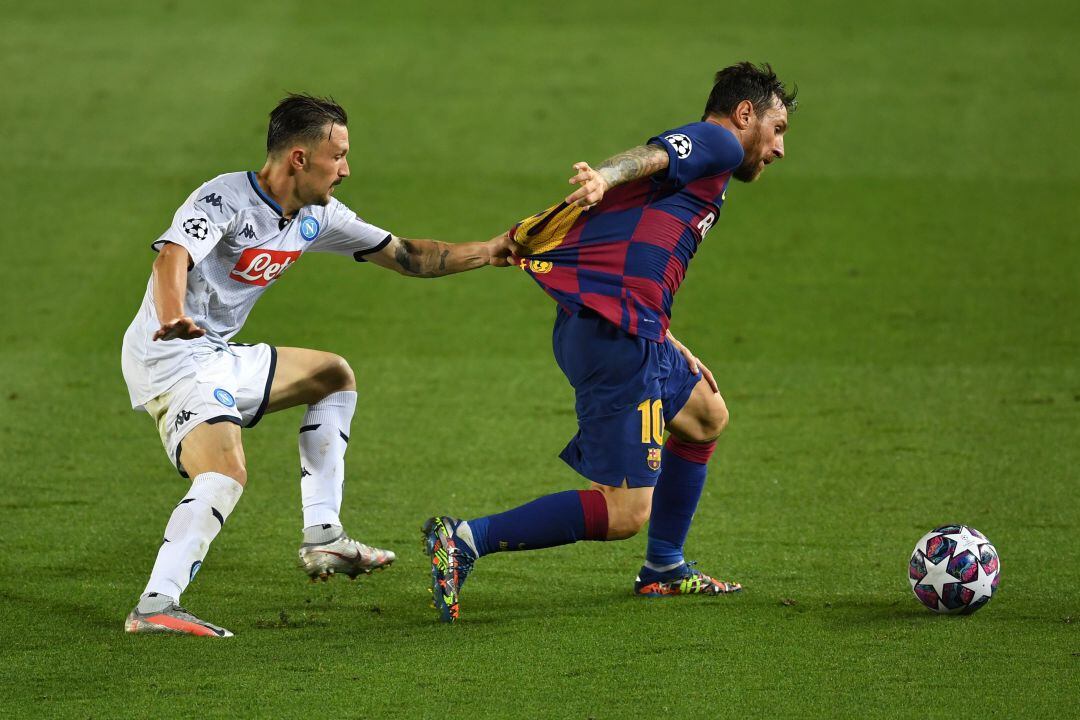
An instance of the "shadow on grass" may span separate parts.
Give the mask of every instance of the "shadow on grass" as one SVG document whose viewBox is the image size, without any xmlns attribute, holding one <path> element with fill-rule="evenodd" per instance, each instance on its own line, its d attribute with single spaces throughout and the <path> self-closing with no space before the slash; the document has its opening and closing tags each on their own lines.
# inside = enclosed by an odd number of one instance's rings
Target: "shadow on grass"
<svg viewBox="0 0 1080 720">
<path fill-rule="evenodd" d="M 727 612 L 740 612 L 746 608 L 745 599 L 738 594 L 724 597 L 641 597 L 634 595 L 630 589 L 597 589 L 584 588 L 556 597 L 533 597 L 526 594 L 487 594 L 473 602 L 463 596 L 462 619 L 472 625 L 497 626 L 503 624 L 564 622 L 577 620 L 610 619 L 633 616 L 639 622 L 647 622 L 651 615 L 658 622 L 668 622 L 675 616 L 688 619 L 700 614 L 712 615 Z"/>
<path fill-rule="evenodd" d="M 955 618 L 964 616 L 940 616 L 915 603 L 904 600 L 871 599 L 865 600 L 845 600 L 831 601 L 819 604 L 813 613 L 828 625 L 839 627 L 849 627 L 853 625 L 878 626 L 899 623 L 906 624 L 932 622 L 942 617 Z"/>
<path fill-rule="evenodd" d="M 65 595 L 42 594 L 31 597 L 4 589 L 0 593 L 0 601 L 15 620 L 24 614 L 27 627 L 40 628 L 40 617 L 51 617 L 50 626 L 63 627 L 65 623 L 57 623 L 56 620 L 66 620 L 78 627 L 100 630 L 122 632 L 125 618 L 131 608 L 127 606 L 105 608 L 91 603 L 78 602 Z"/>
</svg>

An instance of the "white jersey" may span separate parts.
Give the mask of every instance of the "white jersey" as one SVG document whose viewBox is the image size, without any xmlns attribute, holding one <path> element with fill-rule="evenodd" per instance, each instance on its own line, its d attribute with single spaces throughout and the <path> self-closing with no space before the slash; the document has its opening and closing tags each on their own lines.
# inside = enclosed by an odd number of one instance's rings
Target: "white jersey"
<svg viewBox="0 0 1080 720">
<path fill-rule="evenodd" d="M 157 251 L 167 242 L 185 247 L 194 263 L 188 273 L 184 310 L 207 334 L 196 340 L 152 341 L 152 335 L 160 326 L 154 303 L 152 274 L 140 309 L 124 336 L 122 366 L 132 405 L 135 409 L 161 394 L 181 378 L 197 372 L 196 355 L 228 349 L 228 341 L 240 330 L 257 300 L 278 277 L 308 251 L 351 255 L 357 260 L 388 245 L 392 234 L 364 221 L 342 203 L 332 197 L 328 205 L 302 207 L 291 220 L 283 217 L 279 206 L 260 188 L 254 172 L 221 174 L 193 192 L 175 214 L 171 225 L 152 246 Z"/>
</svg>

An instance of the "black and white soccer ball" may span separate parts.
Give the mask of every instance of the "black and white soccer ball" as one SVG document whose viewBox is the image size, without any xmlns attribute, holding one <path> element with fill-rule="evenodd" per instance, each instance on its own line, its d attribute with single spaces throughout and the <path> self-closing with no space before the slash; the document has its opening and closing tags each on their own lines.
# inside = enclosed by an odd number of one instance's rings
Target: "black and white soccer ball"
<svg viewBox="0 0 1080 720">
<path fill-rule="evenodd" d="M 205 239 L 208 232 L 208 222 L 203 218 L 189 218 L 183 222 L 183 229 L 185 233 L 199 240 Z"/>
<path fill-rule="evenodd" d="M 962 525 L 950 525 L 936 528 L 922 537 L 914 549 L 909 562 L 909 581 L 916 598 L 933 612 L 951 614 L 971 614 L 990 601 L 998 586 L 1000 578 L 1000 560 L 996 549 L 985 536 L 973 528 Z"/>
</svg>

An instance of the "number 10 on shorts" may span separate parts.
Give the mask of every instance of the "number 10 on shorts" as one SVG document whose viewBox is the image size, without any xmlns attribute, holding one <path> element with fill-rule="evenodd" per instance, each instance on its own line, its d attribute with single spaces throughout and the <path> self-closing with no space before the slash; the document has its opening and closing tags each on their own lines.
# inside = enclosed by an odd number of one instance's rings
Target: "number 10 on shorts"
<svg viewBox="0 0 1080 720">
<path fill-rule="evenodd" d="M 662 446 L 665 426 L 662 403 L 660 399 L 651 400 L 647 399 L 638 405 L 637 409 L 641 415 L 641 442 L 647 444 L 654 443 Z"/>
</svg>

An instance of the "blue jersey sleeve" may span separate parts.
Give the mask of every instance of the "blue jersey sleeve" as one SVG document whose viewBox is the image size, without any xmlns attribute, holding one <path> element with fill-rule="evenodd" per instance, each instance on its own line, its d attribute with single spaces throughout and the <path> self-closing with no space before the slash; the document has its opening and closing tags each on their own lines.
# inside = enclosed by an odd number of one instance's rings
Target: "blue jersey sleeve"
<svg viewBox="0 0 1080 720">
<path fill-rule="evenodd" d="M 739 166 L 743 159 L 743 149 L 737 138 L 724 127 L 709 122 L 697 122 L 673 129 L 650 138 L 647 144 L 655 144 L 664 148 L 669 154 L 669 165 L 664 179 L 682 187 L 697 179 L 727 172 Z"/>
</svg>

